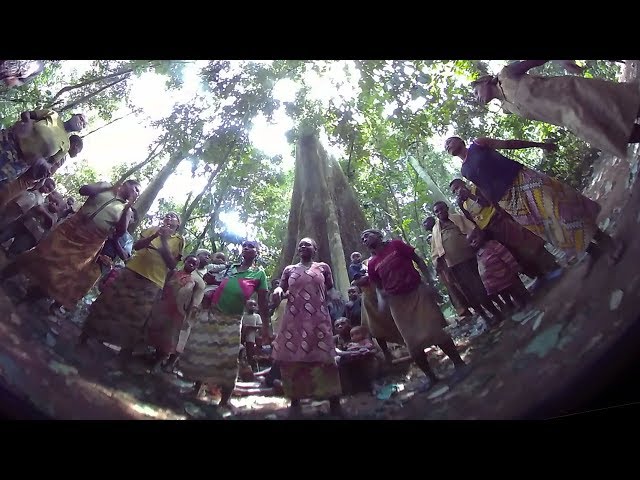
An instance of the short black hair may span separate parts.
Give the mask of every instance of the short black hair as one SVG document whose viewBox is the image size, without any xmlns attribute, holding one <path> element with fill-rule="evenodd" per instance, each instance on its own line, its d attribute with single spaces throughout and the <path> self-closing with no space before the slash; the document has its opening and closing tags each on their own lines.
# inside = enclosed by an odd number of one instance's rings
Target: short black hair
<svg viewBox="0 0 640 480">
<path fill-rule="evenodd" d="M 69 136 L 70 147 L 71 146 L 76 145 L 81 151 L 83 147 L 83 142 L 82 138 L 78 135 L 73 135 Z"/>
<path fill-rule="evenodd" d="M 463 180 L 459 178 L 456 178 L 452 180 L 449 184 L 450 188 L 454 183 L 459 182 L 460 182 L 464 184 L 465 183 L 464 180 Z"/>
<path fill-rule="evenodd" d="M 186 262 L 189 258 L 193 258 L 197 261 L 199 261 L 196 255 L 190 254 L 185 257 L 183 262 L 186 263 Z"/>
<path fill-rule="evenodd" d="M 436 201 L 433 205 L 433 209 L 435 209 L 437 205 L 441 204 L 448 208 L 449 208 L 448 204 L 444 201 L 440 200 L 438 201 Z"/>
</svg>

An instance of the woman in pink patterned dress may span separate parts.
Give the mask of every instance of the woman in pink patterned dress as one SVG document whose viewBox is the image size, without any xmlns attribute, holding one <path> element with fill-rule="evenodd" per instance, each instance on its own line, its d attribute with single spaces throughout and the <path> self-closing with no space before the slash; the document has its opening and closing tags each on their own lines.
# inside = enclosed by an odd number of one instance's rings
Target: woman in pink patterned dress
<svg viewBox="0 0 640 480">
<path fill-rule="evenodd" d="M 291 399 L 290 415 L 295 417 L 301 414 L 300 400 L 306 398 L 329 399 L 331 415 L 342 416 L 340 401 L 341 389 L 338 368 L 335 362 L 335 347 L 330 316 L 326 306 L 327 292 L 333 288 L 333 280 L 330 267 L 325 263 L 312 261 L 317 249 L 316 241 L 304 237 L 299 243 L 298 250 L 301 261 L 297 264 L 288 266 L 284 269 L 279 286 L 273 293 L 277 304 L 284 291 L 288 291 L 288 301 L 279 331 L 273 343 L 274 358 L 280 366 L 285 396 Z"/>
</svg>

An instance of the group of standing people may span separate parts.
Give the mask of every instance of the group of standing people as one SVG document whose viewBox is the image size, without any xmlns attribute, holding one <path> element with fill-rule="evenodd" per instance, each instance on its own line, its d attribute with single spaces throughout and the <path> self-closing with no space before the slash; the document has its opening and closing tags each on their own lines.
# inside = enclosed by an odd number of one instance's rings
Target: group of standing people
<svg viewBox="0 0 640 480">
<path fill-rule="evenodd" d="M 105 273 L 109 258 L 121 257 L 127 263 L 101 286 L 101 294 L 91 306 L 80 337 L 79 349 L 91 339 L 120 347 L 117 364 L 127 367 L 137 347 L 155 348 L 153 372 L 172 372 L 177 364 L 184 378 L 192 380 L 196 396 L 208 386 L 220 387 L 222 405 L 228 405 L 237 379 L 243 315 L 248 300 L 255 299 L 251 314 L 260 316 L 262 342 L 272 344 L 274 365 L 294 416 L 300 415 L 302 398 L 328 398 L 332 415 L 341 415 L 340 398 L 344 390 L 344 374 L 379 352 L 390 362 L 388 342 L 405 344 L 413 361 L 427 376 L 427 389 L 439 381 L 424 350 L 437 345 L 454 364 L 453 382 L 464 378 L 470 371 L 445 328 L 447 324 L 438 304 L 441 300 L 429 267 L 412 246 L 398 239 L 385 240 L 382 230 L 368 229 L 361 233 L 361 242 L 372 254 L 366 261 L 357 251 L 351 256 L 349 302 L 339 317 L 331 308 L 337 295 L 330 266 L 314 259 L 319 247 L 314 239 L 302 238 L 298 245 L 299 262 L 285 267 L 270 297 L 265 272 L 256 265 L 260 243 L 248 240 L 242 243 L 241 260 L 234 264 L 203 249 L 185 257 L 180 215 L 169 211 L 159 225 L 143 230 L 136 241 L 127 232 L 134 216 L 133 206 L 141 190 L 135 179 L 115 185 L 104 182 L 83 186 L 78 193 L 87 198 L 82 207 L 52 228 L 64 202 L 52 194 L 56 186 L 51 177 L 68 156 L 76 156 L 83 146 L 80 137 L 71 134 L 87 126 L 82 114 L 63 122 L 54 111 L 25 112 L 20 122 L 0 133 L 0 208 L 29 191 L 7 215 L 0 238 L 26 234 L 9 214 L 21 213 L 39 195 L 48 195 L 52 206 L 35 211 L 51 229 L 34 243 L 21 238 L 13 252 L 15 259 L 0 272 L 0 281 L 22 272 L 31 280 L 25 299 L 48 297 L 57 305 L 72 310 Z M 522 307 L 530 296 L 518 276 L 519 272 L 543 281 L 557 277 L 562 270 L 545 247 L 545 241 L 574 258 L 585 250 L 593 260 L 606 250 L 612 262 L 620 260 L 624 246 L 597 227 L 598 205 L 570 187 L 502 155 L 498 150 L 539 147 L 550 151 L 555 145 L 521 140 L 475 139 L 469 146 L 457 136 L 445 142 L 445 151 L 462 159 L 461 177 L 449 184 L 462 214 L 451 213 L 446 202 L 437 202 L 423 226 L 432 233 L 431 255 L 437 274 L 448 289 L 452 303 L 461 317 L 475 312 L 498 324 L 505 308 Z M 543 61 L 526 61 L 506 66 L 498 76 L 482 77 L 472 84 L 480 102 L 500 99 L 508 112 L 564 126 L 599 148 L 624 156 L 627 143 L 640 141 L 640 128 L 633 123 L 640 111 L 640 92 L 635 85 L 572 77 L 540 78 L 526 72 Z M 274 313 L 271 327 L 270 304 Z"/>
</svg>

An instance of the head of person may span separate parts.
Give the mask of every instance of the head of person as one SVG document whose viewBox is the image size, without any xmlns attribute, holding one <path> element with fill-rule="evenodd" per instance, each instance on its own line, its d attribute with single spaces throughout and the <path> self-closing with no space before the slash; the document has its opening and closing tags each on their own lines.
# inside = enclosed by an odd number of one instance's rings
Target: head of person
<svg viewBox="0 0 640 480">
<path fill-rule="evenodd" d="M 179 228 L 181 223 L 180 216 L 175 212 L 169 212 L 164 215 L 160 226 L 168 228 L 174 232 Z"/>
<path fill-rule="evenodd" d="M 444 147 L 446 152 L 450 155 L 454 156 L 458 156 L 462 154 L 462 153 L 466 147 L 465 143 L 459 136 L 453 136 L 446 139 Z"/>
<path fill-rule="evenodd" d="M 352 328 L 351 327 L 350 334 L 351 340 L 354 342 L 360 342 L 364 340 L 368 337 L 368 332 L 366 327 L 364 326 L 357 326 Z"/>
<path fill-rule="evenodd" d="M 207 265 L 211 263 L 211 254 L 208 250 L 204 249 L 199 249 L 195 254 L 195 255 L 198 260 L 198 268 L 203 268 L 207 266 Z"/>
<path fill-rule="evenodd" d="M 272 290 L 274 290 L 280 286 L 280 279 L 278 278 L 274 278 L 271 282 L 271 286 Z"/>
<path fill-rule="evenodd" d="M 56 213 L 56 214 L 61 212 L 65 206 L 64 201 L 61 195 L 57 191 L 52 191 L 47 197 L 47 208 L 50 213 Z"/>
<path fill-rule="evenodd" d="M 226 264 L 226 257 L 224 253 L 222 252 L 217 252 L 213 255 L 212 259 L 212 263 L 217 265 L 221 265 Z"/>
<path fill-rule="evenodd" d="M 436 221 L 435 217 L 431 216 L 429 216 L 424 219 L 422 223 L 423 227 L 426 231 L 432 231 L 435 225 Z"/>
<path fill-rule="evenodd" d="M 362 254 L 359 252 L 353 252 L 350 257 L 351 259 L 352 264 L 358 264 L 362 263 Z"/>
<path fill-rule="evenodd" d="M 75 199 L 72 197 L 68 197 L 66 201 L 66 203 L 68 207 L 72 207 L 75 203 Z"/>
<path fill-rule="evenodd" d="M 449 219 L 449 207 L 445 202 L 441 201 L 436 201 L 433 207 L 433 211 L 436 217 L 441 221 L 445 221 Z"/>
<path fill-rule="evenodd" d="M 65 122 L 65 129 L 70 132 L 78 132 L 82 130 L 86 127 L 88 123 L 86 117 L 82 114 L 74 114 L 70 119 Z"/>
<path fill-rule="evenodd" d="M 452 180 L 449 185 L 452 193 L 456 196 L 459 200 L 464 201 L 468 199 L 471 192 L 464 181 L 461 179 L 457 178 Z"/>
<path fill-rule="evenodd" d="M 132 179 L 128 179 L 118 188 L 118 196 L 124 200 L 132 203 L 136 201 L 140 193 L 141 187 L 140 183 L 136 180 Z"/>
<path fill-rule="evenodd" d="M 381 230 L 372 228 L 365 230 L 361 233 L 361 241 L 363 245 L 370 249 L 374 249 L 380 246 L 383 242 L 383 233 Z"/>
<path fill-rule="evenodd" d="M 299 256 L 302 261 L 308 261 L 314 258 L 318 248 L 315 240 L 307 237 L 305 237 L 299 241 L 298 246 L 298 252 Z"/>
<path fill-rule="evenodd" d="M 70 145 L 68 154 L 72 158 L 76 157 L 83 149 L 83 139 L 79 136 L 74 134 L 69 137 Z"/>
<path fill-rule="evenodd" d="M 254 240 L 245 240 L 242 244 L 242 248 L 241 255 L 243 259 L 243 263 L 253 265 L 253 264 L 258 256 L 259 252 L 259 243 Z"/>
<path fill-rule="evenodd" d="M 475 98 L 482 104 L 487 104 L 493 99 L 498 97 L 498 85 L 497 87 L 498 80 L 497 76 L 491 75 L 484 75 L 475 80 L 471 84 Z"/>
<path fill-rule="evenodd" d="M 257 310 L 257 303 L 255 300 L 251 299 L 247 300 L 245 306 L 246 312 L 250 314 L 254 314 Z"/>
<path fill-rule="evenodd" d="M 334 326 L 335 332 L 339 335 L 346 337 L 348 332 L 349 333 L 351 329 L 351 325 L 349 319 L 345 317 L 340 317 L 334 322 Z"/>
<path fill-rule="evenodd" d="M 199 265 L 199 261 L 196 255 L 190 255 L 185 258 L 184 262 L 184 266 L 183 268 L 186 273 L 191 273 L 197 269 Z"/>
<path fill-rule="evenodd" d="M 350 286 L 348 290 L 348 296 L 351 301 L 356 301 L 360 295 L 360 291 L 358 287 L 356 286 Z"/>
<path fill-rule="evenodd" d="M 467 239 L 472 248 L 476 250 L 482 247 L 486 241 L 486 235 L 484 231 L 476 227 L 473 231 L 468 234 Z"/>
<path fill-rule="evenodd" d="M 55 189 L 56 188 L 56 184 L 54 180 L 49 177 L 44 180 L 43 184 L 39 189 L 40 192 L 45 195 L 51 194 Z"/>
</svg>

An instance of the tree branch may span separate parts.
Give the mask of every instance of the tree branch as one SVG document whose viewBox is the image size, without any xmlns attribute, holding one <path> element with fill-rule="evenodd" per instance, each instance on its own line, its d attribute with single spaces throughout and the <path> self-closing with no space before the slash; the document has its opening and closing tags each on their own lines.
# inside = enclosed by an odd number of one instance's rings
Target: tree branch
<svg viewBox="0 0 640 480">
<path fill-rule="evenodd" d="M 128 75 L 107 84 L 103 87 L 102 87 L 97 90 L 86 95 L 74 101 L 60 109 L 58 109 L 58 113 L 60 113 L 75 107 L 83 103 L 89 99 L 97 95 L 103 91 L 127 79 Z"/>
<path fill-rule="evenodd" d="M 157 152 L 158 148 L 165 143 L 167 136 L 165 133 L 165 136 L 160 140 L 149 154 L 146 159 L 140 162 L 129 169 L 120 177 L 117 183 L 120 184 L 124 182 L 130 176 L 150 162 L 159 155 L 160 152 Z"/>
<path fill-rule="evenodd" d="M 107 75 L 84 81 L 70 86 L 66 86 L 59 90 L 56 94 L 46 106 L 51 107 L 56 103 L 56 101 L 59 97 L 65 93 L 82 87 L 88 85 L 112 78 L 116 77 L 133 72 L 133 68 L 128 67 Z"/>
</svg>

